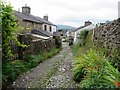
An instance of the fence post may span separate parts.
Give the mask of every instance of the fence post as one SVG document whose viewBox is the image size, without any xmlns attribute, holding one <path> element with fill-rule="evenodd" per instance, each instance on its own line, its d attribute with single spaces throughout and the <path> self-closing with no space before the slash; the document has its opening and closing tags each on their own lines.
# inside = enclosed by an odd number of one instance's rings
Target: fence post
<svg viewBox="0 0 120 90">
<path fill-rule="evenodd" d="M 23 58 L 23 48 L 19 46 L 18 49 L 18 59 L 22 60 Z M 22 35 L 20 35 L 19 34 L 18 39 L 21 44 L 23 44 L 22 41 Z"/>
</svg>

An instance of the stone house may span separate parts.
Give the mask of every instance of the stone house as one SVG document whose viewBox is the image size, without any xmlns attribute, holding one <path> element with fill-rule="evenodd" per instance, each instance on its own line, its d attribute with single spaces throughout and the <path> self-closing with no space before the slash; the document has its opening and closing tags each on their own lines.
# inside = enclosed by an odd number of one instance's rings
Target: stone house
<svg viewBox="0 0 120 90">
<path fill-rule="evenodd" d="M 84 25 L 85 26 L 81 26 L 76 29 L 72 31 L 71 36 L 73 36 L 74 40 L 74 43 L 77 43 L 78 41 L 79 36 L 81 31 L 86 30 L 91 30 L 95 28 L 96 26 L 89 21 L 86 21 Z"/>
<path fill-rule="evenodd" d="M 67 34 L 64 36 L 68 37 L 66 38 L 73 37 L 74 32 L 72 31 L 74 30 L 69 30 L 65 33 Z"/>
<path fill-rule="evenodd" d="M 56 32 L 56 25 L 52 23 L 48 20 L 48 16 L 46 15 L 47 16 L 43 16 L 43 18 L 37 16 L 31 15 L 30 11 L 31 13 L 31 8 L 27 6 L 23 6 L 25 7 L 22 7 L 22 12 L 16 11 L 14 11 L 14 15 L 17 23 L 18 23 L 19 26 L 23 27 L 23 30 L 18 32 L 21 33 L 30 33 L 33 29 L 40 30 L 44 30 L 51 33 Z"/>
</svg>

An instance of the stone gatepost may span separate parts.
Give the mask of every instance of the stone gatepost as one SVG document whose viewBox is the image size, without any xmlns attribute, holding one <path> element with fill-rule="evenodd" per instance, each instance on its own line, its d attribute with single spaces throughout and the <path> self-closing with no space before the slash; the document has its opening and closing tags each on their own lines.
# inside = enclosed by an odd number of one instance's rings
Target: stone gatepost
<svg viewBox="0 0 120 90">
<path fill-rule="evenodd" d="M 26 55 L 30 55 L 31 53 L 31 48 L 32 38 L 31 34 L 22 34 L 20 35 L 19 35 L 18 39 L 21 44 L 27 45 L 27 47 L 26 48 L 20 47 L 18 49 L 18 57 L 20 60 L 24 60 L 26 56 Z"/>
</svg>

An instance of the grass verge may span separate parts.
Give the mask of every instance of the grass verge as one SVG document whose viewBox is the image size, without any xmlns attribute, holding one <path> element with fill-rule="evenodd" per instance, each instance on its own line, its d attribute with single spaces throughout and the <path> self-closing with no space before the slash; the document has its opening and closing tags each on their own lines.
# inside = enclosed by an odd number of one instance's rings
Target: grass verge
<svg viewBox="0 0 120 90">
<path fill-rule="evenodd" d="M 25 72 L 26 72 L 34 67 L 36 67 L 39 63 L 48 58 L 50 58 L 56 54 L 61 50 L 59 49 L 55 49 L 57 48 L 53 49 L 52 49 L 48 52 L 44 52 L 37 55 L 29 55 L 25 58 L 27 59 L 23 61 L 18 60 L 4 63 L 2 67 L 2 87 L 4 88 L 10 84 L 12 84 L 12 82 L 16 80 L 19 75 Z"/>
</svg>

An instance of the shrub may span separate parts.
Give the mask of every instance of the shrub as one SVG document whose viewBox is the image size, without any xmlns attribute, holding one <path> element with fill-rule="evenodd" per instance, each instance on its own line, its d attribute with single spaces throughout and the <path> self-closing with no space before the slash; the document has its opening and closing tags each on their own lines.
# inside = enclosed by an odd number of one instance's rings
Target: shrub
<svg viewBox="0 0 120 90">
<path fill-rule="evenodd" d="M 112 65 L 120 71 L 120 52 L 116 50 L 111 50 L 111 53 L 105 56 L 108 57 L 109 60 Z"/>
<path fill-rule="evenodd" d="M 84 46 L 86 43 L 86 39 L 88 35 L 89 31 L 87 30 L 83 30 L 85 31 L 81 31 L 79 36 L 80 42 L 80 46 Z"/>
<path fill-rule="evenodd" d="M 60 36 L 54 36 L 56 48 L 61 48 L 62 44 Z"/>
<path fill-rule="evenodd" d="M 25 71 L 25 66 L 23 62 L 19 61 L 12 61 L 14 62 L 9 62 L 5 63 L 3 67 L 2 68 L 3 72 L 2 70 L 2 80 L 3 78 L 2 82 L 4 88 L 6 85 L 11 83 L 11 81 L 14 81 L 20 73 Z"/>
</svg>

